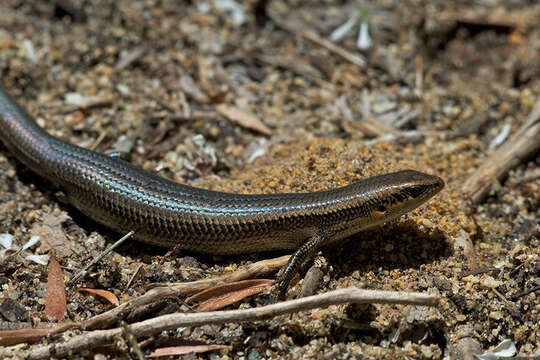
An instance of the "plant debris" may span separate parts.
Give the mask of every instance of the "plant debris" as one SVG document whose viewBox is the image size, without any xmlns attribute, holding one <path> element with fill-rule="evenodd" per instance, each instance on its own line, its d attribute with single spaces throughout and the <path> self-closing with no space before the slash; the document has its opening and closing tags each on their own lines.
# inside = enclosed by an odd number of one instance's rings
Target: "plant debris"
<svg viewBox="0 0 540 360">
<path fill-rule="evenodd" d="M 392 222 L 320 249 L 321 264 L 296 278 L 285 296 L 289 299 L 311 294 L 319 296 L 349 288 L 390 291 L 401 294 L 420 293 L 440 299 L 436 307 L 389 304 L 335 304 L 263 319 L 196 323 L 173 322 L 170 328 L 159 327 L 155 319 L 175 319 L 244 314 L 269 305 L 272 299 L 268 291 L 226 302 L 227 310 L 196 314 L 186 298 L 205 289 L 253 278 L 274 278 L 291 252 L 218 256 L 155 248 L 129 239 L 93 264 L 118 237 L 58 200 L 56 187 L 20 165 L 4 146 L 0 145 L 0 358 L 47 358 L 53 356 L 124 358 L 149 356 L 162 349 L 198 345 L 214 352 L 189 357 L 266 359 L 350 357 L 408 359 L 474 358 L 474 354 L 499 357 L 500 351 L 522 357 L 540 356 L 540 260 L 540 158 L 538 154 L 540 87 L 540 6 L 531 1 L 460 3 L 432 0 L 425 2 L 292 1 L 288 0 L 167 2 L 110 0 L 31 2 L 12 0 L 0 2 L 0 69 L 2 84 L 49 133 L 65 141 L 103 153 L 123 152 L 122 159 L 169 179 L 201 188 L 239 193 L 266 193 L 320 191 L 345 185 L 373 175 L 411 168 L 443 177 L 447 187 L 425 205 Z M 79 293 L 76 288 L 101 289 L 118 297 L 118 307 Z M 74 283 L 49 298 L 48 286 L 72 277 L 91 264 Z M 58 263 L 48 271 L 46 263 L 54 249 Z M 65 293 L 65 307 L 48 305 Z M 90 340 L 107 346 L 88 346 Z"/>
</svg>

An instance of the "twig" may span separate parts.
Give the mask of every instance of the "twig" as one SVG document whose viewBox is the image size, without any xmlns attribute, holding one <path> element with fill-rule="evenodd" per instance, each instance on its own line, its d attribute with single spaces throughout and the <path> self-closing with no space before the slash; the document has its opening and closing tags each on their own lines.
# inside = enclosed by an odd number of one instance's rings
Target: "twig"
<svg viewBox="0 0 540 360">
<path fill-rule="evenodd" d="M 91 145 L 89 149 L 93 151 L 98 147 L 107 135 L 107 130 L 105 129 L 104 131 L 100 133 L 100 134 L 93 144 Z"/>
<path fill-rule="evenodd" d="M 334 305 L 349 303 L 366 303 L 401 304 L 427 306 L 435 306 L 439 300 L 439 296 L 420 293 L 413 293 L 367 290 L 351 287 L 322 294 L 278 303 L 257 308 L 189 314 L 183 313 L 175 313 L 165 315 L 139 322 L 130 325 L 130 330 L 134 337 L 150 336 L 160 332 L 188 326 L 192 327 L 210 324 L 220 324 L 234 322 L 259 321 L 286 314 Z M 36 348 L 26 354 L 25 359 L 45 359 L 51 356 L 60 357 L 71 356 L 82 350 L 113 342 L 115 337 L 119 336 L 122 332 L 122 327 L 108 330 L 98 330 L 76 336 L 62 344 L 53 344 Z"/>
<path fill-rule="evenodd" d="M 145 357 L 140 347 L 137 342 L 136 337 L 131 330 L 131 329 L 130 325 L 125 322 L 121 322 L 121 325 L 122 333 L 125 339 L 136 356 L 138 360 L 145 360 Z"/>
<path fill-rule="evenodd" d="M 140 58 L 147 52 L 148 48 L 146 45 L 141 45 L 127 51 L 127 53 L 122 56 L 116 65 L 115 68 L 116 71 L 120 71 L 128 67 L 134 62 L 138 60 Z"/>
<path fill-rule="evenodd" d="M 473 203 L 480 203 L 488 194 L 493 183 L 497 180 L 501 181 L 509 171 L 517 166 L 540 150 L 540 141 L 538 140 L 540 136 L 540 100 L 538 100 L 527 120 L 515 134 L 504 144 L 491 154 L 484 162 L 470 177 L 465 183 L 463 187 L 463 194 L 465 198 L 470 198 Z"/>
<path fill-rule="evenodd" d="M 170 121 L 190 121 L 199 120 L 212 121 L 216 120 L 220 118 L 219 116 L 215 111 L 199 110 L 194 109 L 187 116 L 183 113 L 177 113 L 163 114 L 157 113 L 150 116 L 150 119 L 154 120 L 155 119 L 160 120 L 162 119 Z"/>
<path fill-rule="evenodd" d="M 475 271 L 478 267 L 474 250 L 474 246 L 473 246 L 471 237 L 465 230 L 461 229 L 458 235 L 455 240 L 457 245 L 463 248 L 463 251 L 468 263 L 470 270 Z"/>
<path fill-rule="evenodd" d="M 294 34 L 296 34 L 306 38 L 332 52 L 346 60 L 362 68 L 366 66 L 366 61 L 361 57 L 351 53 L 335 44 L 331 41 L 321 37 L 312 30 L 306 30 L 299 27 L 289 21 L 284 20 L 286 17 L 280 14 L 277 10 L 272 8 L 272 6 L 268 6 L 267 11 L 268 16 L 281 28 Z"/>
<path fill-rule="evenodd" d="M 404 144 L 419 143 L 424 141 L 426 134 L 420 131 L 416 130 L 410 130 L 408 131 L 403 131 L 399 132 L 395 131 L 394 132 L 379 136 L 375 138 L 365 141 L 366 145 L 371 147 L 381 142 Z M 377 129 L 377 127 L 373 126 L 372 129 Z M 367 121 L 366 125 L 370 123 Z M 438 137 L 436 134 L 434 137 Z"/>
<path fill-rule="evenodd" d="M 357 55 L 351 53 L 343 48 L 339 47 L 329 40 L 325 39 L 321 37 L 313 31 L 301 31 L 300 34 L 310 40 L 334 53 L 340 56 L 344 59 L 360 67 L 364 67 L 366 65 L 366 61 L 361 57 Z"/>
<path fill-rule="evenodd" d="M 125 289 L 128 290 L 131 286 L 135 278 L 139 273 L 143 266 L 142 262 L 141 264 L 139 264 L 139 265 L 134 273 L 129 280 L 127 284 Z"/>
<path fill-rule="evenodd" d="M 497 12 L 480 12 L 473 14 L 461 11 L 441 11 L 436 17 L 437 23 L 441 23 L 454 22 L 477 28 L 480 27 L 488 29 L 507 29 L 509 33 L 518 30 L 525 32 L 529 31 L 530 28 L 536 26 L 538 23 L 539 12 L 528 9 L 521 10 L 517 10 Z"/>
<path fill-rule="evenodd" d="M 0 330 L 0 358 L 3 358 L 2 347 L 16 345 L 25 342 L 30 343 L 37 342 L 48 336 L 52 336 L 66 331 L 70 329 L 77 329 L 81 327 L 81 323 L 79 323 L 69 321 L 65 323 L 52 328 L 43 328 L 39 329 L 31 328 L 26 328 L 14 330 Z"/>
<path fill-rule="evenodd" d="M 509 302 L 504 295 L 499 292 L 499 291 L 494 288 L 491 288 L 491 289 L 505 304 L 509 304 Z"/>
<path fill-rule="evenodd" d="M 484 268 L 480 268 L 469 270 L 463 271 L 458 275 L 458 279 L 460 279 L 460 280 L 470 275 L 476 275 L 485 273 L 493 271 L 500 271 L 500 270 L 494 267 L 482 267 Z"/>
<path fill-rule="evenodd" d="M 144 348 L 153 343 L 156 341 L 156 337 L 155 339 L 154 335 L 143 340 L 138 343 L 139 348 L 143 349 Z"/>
<path fill-rule="evenodd" d="M 290 256 L 286 255 L 278 258 L 260 261 L 242 268 L 232 273 L 227 274 L 209 279 L 205 279 L 191 282 L 171 284 L 152 284 L 152 286 L 156 286 L 143 295 L 132 299 L 127 302 L 121 304 L 117 307 L 84 321 L 84 328 L 91 329 L 108 326 L 121 320 L 127 317 L 133 312 L 155 302 L 161 301 L 165 298 L 173 296 L 186 296 L 196 292 L 204 290 L 210 287 L 230 282 L 259 277 L 279 270 L 287 263 Z M 149 309 L 154 308 L 150 305 Z"/>
<path fill-rule="evenodd" d="M 424 74 L 424 63 L 423 58 L 421 55 L 417 55 L 415 59 L 415 82 L 414 93 L 418 98 L 422 98 L 423 94 Z"/>
<path fill-rule="evenodd" d="M 518 298 L 529 294 L 533 292 L 538 291 L 540 290 L 540 285 L 539 285 L 532 288 L 516 294 L 510 296 L 510 299 L 514 301 L 518 299 Z"/>
<path fill-rule="evenodd" d="M 91 97 L 86 99 L 79 104 L 75 104 L 73 105 L 69 104 L 61 107 L 57 109 L 53 109 L 50 113 L 57 114 L 66 114 L 71 113 L 77 111 L 87 111 L 91 109 L 111 106 L 113 102 L 111 98 L 107 97 Z"/>
<path fill-rule="evenodd" d="M 68 280 L 66 285 L 68 285 L 72 284 L 76 282 L 82 277 L 83 277 L 87 274 L 87 270 L 98 262 L 112 251 L 118 246 L 135 233 L 134 231 L 131 231 L 125 235 L 120 239 L 104 251 L 89 264 L 75 275 Z"/>
</svg>

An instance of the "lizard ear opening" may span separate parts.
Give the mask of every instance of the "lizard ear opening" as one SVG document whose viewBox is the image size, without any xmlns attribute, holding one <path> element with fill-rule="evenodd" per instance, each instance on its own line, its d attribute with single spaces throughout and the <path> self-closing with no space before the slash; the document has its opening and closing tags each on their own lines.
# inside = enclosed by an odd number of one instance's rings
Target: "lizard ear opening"
<svg viewBox="0 0 540 360">
<path fill-rule="evenodd" d="M 410 197 L 415 199 L 416 198 L 420 197 L 421 195 L 425 193 L 425 187 L 421 186 L 410 186 L 412 187 L 408 187 L 405 191 Z"/>
</svg>

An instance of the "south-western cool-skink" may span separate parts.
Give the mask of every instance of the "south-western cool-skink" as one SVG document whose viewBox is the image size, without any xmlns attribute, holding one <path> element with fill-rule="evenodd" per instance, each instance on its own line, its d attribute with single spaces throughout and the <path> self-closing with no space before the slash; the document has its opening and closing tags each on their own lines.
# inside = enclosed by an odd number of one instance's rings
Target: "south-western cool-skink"
<svg viewBox="0 0 540 360">
<path fill-rule="evenodd" d="M 118 158 L 107 156 L 62 141 L 46 133 L 8 94 L 0 85 L 0 139 L 16 158 L 35 172 L 63 189 L 69 203 L 93 220 L 121 233 L 133 230 L 137 240 L 157 245 L 213 254 L 233 254 L 290 249 L 296 250 L 279 279 L 279 289 L 285 289 L 300 265 L 315 253 L 317 248 L 368 228 L 395 218 L 421 205 L 441 190 L 445 184 L 441 178 L 412 170 L 406 170 L 369 178 L 344 187 L 321 192 L 254 195 L 247 195 L 210 191 L 173 182 L 146 171 Z"/>
</svg>

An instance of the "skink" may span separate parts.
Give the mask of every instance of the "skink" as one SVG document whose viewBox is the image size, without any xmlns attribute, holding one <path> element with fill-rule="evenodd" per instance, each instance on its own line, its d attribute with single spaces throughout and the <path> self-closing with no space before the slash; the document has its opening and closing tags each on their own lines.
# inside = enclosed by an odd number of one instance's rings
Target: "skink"
<svg viewBox="0 0 540 360">
<path fill-rule="evenodd" d="M 284 290 L 300 266 L 312 256 L 319 247 L 339 240 L 368 228 L 395 218 L 421 205 L 445 187 L 442 178 L 411 170 L 401 171 L 369 178 L 344 187 L 321 192 L 301 193 L 245 195 L 205 190 L 173 182 L 146 171 L 118 158 L 107 156 L 62 141 L 46 133 L 10 96 L 0 85 L 0 139 L 16 158 L 36 173 L 63 189 L 70 204 L 92 219 L 118 232 L 135 231 L 135 238 L 146 243 L 212 254 L 232 254 L 291 249 L 296 250 L 278 279 L 278 290 Z"/>
</svg>

